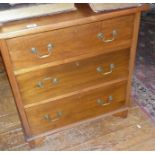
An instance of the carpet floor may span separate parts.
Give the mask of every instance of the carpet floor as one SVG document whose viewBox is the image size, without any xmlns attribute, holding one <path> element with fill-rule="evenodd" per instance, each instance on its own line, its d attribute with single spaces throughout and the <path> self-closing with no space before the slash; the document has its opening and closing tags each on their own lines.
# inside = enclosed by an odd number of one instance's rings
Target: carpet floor
<svg viewBox="0 0 155 155">
<path fill-rule="evenodd" d="M 142 18 L 141 26 L 140 30 L 139 37 L 137 52 L 136 62 L 135 66 L 135 70 L 133 78 L 133 89 L 132 94 L 135 99 L 142 109 L 149 115 L 151 119 L 155 122 L 155 17 L 154 15 L 152 16 L 147 16 Z"/>
</svg>

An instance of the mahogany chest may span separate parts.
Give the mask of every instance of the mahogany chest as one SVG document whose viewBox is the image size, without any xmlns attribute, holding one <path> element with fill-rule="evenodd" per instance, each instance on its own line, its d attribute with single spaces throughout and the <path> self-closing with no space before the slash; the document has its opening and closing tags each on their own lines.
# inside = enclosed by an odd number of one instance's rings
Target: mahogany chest
<svg viewBox="0 0 155 155">
<path fill-rule="evenodd" d="M 102 115 L 113 114 L 124 112 L 127 116 L 127 110 L 130 103 L 130 99 L 131 81 L 134 64 L 141 11 L 147 10 L 148 6 L 144 5 L 137 7 L 103 13 L 93 13 L 87 5 L 77 4 L 78 10 L 74 12 L 17 21 L 7 23 L 1 26 L 0 38 L 1 40 L 1 51 L 3 59 L 7 72 L 14 96 L 24 130 L 26 139 L 31 145 L 36 144 L 38 140 L 47 135 L 57 131 L 61 130 L 79 122 L 96 118 Z M 31 28 L 30 25 L 37 25 Z"/>
</svg>

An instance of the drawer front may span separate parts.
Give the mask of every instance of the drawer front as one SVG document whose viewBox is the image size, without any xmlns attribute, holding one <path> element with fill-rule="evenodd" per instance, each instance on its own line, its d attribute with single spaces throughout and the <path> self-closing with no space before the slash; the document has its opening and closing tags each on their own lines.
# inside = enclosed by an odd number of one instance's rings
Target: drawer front
<svg viewBox="0 0 155 155">
<path fill-rule="evenodd" d="M 38 34 L 21 37 L 10 39 L 7 40 L 7 43 L 15 71 L 16 70 L 23 68 L 35 66 L 55 61 L 59 61 L 81 55 L 91 53 L 102 52 L 110 50 L 119 48 L 119 50 L 121 46 L 130 46 L 132 34 L 133 26 L 133 16 L 131 15 L 98 22 L 92 23 L 84 25 L 78 26 L 46 32 Z"/>
<path fill-rule="evenodd" d="M 127 50 L 120 51 L 108 54 L 98 56 L 84 60 L 81 60 L 77 62 L 71 63 L 66 64 L 55 67 L 51 67 L 37 71 L 24 74 L 20 75 L 17 76 L 17 80 L 23 100 L 24 105 L 35 103 L 42 101 L 60 96 L 66 94 L 71 93 L 75 91 L 79 91 L 85 88 L 93 86 L 102 83 L 122 78 L 126 78 L 128 74 L 129 52 L 128 48 Z"/>
<path fill-rule="evenodd" d="M 125 81 L 121 83 L 117 83 L 116 85 L 111 85 L 107 87 L 104 87 L 98 88 L 92 91 L 86 92 L 80 95 L 74 96 L 70 98 L 66 98 L 49 103 L 44 104 L 26 109 L 26 112 L 29 124 L 33 135 L 35 135 L 55 129 L 73 123 L 93 117 L 101 115 L 105 113 L 110 112 L 119 108 L 125 104 L 126 85 Z"/>
</svg>

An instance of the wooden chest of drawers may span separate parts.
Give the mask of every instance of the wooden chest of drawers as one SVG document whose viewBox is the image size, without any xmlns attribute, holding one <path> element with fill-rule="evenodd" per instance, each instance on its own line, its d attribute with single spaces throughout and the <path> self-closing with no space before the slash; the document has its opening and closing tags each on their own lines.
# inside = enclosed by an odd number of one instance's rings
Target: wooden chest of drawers
<svg viewBox="0 0 155 155">
<path fill-rule="evenodd" d="M 148 9 L 147 4 L 139 7 L 98 14 L 93 13 L 86 4 L 77 4 L 78 11 L 64 14 L 37 18 L 25 20 L 4 24 L 1 28 L 1 49 L 2 55 L 18 109 L 27 141 L 32 145 L 40 138 L 55 131 L 66 128 L 69 125 L 86 120 L 95 118 L 104 114 L 110 114 L 122 111 L 126 111 L 129 104 L 131 79 L 134 63 L 137 40 L 141 11 Z M 26 28 L 29 24 L 34 25 L 35 22 L 36 27 Z"/>
</svg>

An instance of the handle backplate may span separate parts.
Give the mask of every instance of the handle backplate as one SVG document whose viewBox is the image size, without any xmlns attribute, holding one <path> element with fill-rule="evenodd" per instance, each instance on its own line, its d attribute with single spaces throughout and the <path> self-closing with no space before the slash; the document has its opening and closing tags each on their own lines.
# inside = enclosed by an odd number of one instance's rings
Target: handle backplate
<svg viewBox="0 0 155 155">
<path fill-rule="evenodd" d="M 104 33 L 101 32 L 97 34 L 97 38 L 106 43 L 107 43 L 111 42 L 115 40 L 117 35 L 117 31 L 116 30 L 112 30 L 111 35 L 113 36 L 109 39 L 106 39 Z"/>
<path fill-rule="evenodd" d="M 40 59 L 49 57 L 52 53 L 52 49 L 55 47 L 50 43 L 47 45 L 47 49 L 48 53 L 43 55 L 34 47 L 31 48 L 31 53 L 34 54 L 39 58 L 40 58 Z"/>
<path fill-rule="evenodd" d="M 101 98 L 99 98 L 96 100 L 97 104 L 104 106 L 106 106 L 110 104 L 111 104 L 111 103 L 113 100 L 113 96 L 109 96 L 107 101 L 106 101 Z"/>
<path fill-rule="evenodd" d="M 42 80 L 37 82 L 36 86 L 39 88 L 44 88 L 45 84 L 45 81 L 51 81 L 52 84 L 55 85 L 59 83 L 59 79 L 55 77 L 47 77 L 43 79 Z"/>
<path fill-rule="evenodd" d="M 102 66 L 98 66 L 96 69 L 97 72 L 102 74 L 103 75 L 107 75 L 112 73 L 115 67 L 115 65 L 113 63 L 109 65 L 109 69 L 111 69 L 107 72 L 104 72 L 104 68 Z"/>
<path fill-rule="evenodd" d="M 50 122 L 48 123 L 56 121 L 60 119 L 62 115 L 62 113 L 63 112 L 59 111 L 57 113 L 56 111 L 56 116 L 52 117 L 48 114 L 43 115 L 43 117 L 42 118 L 48 122 Z"/>
</svg>

